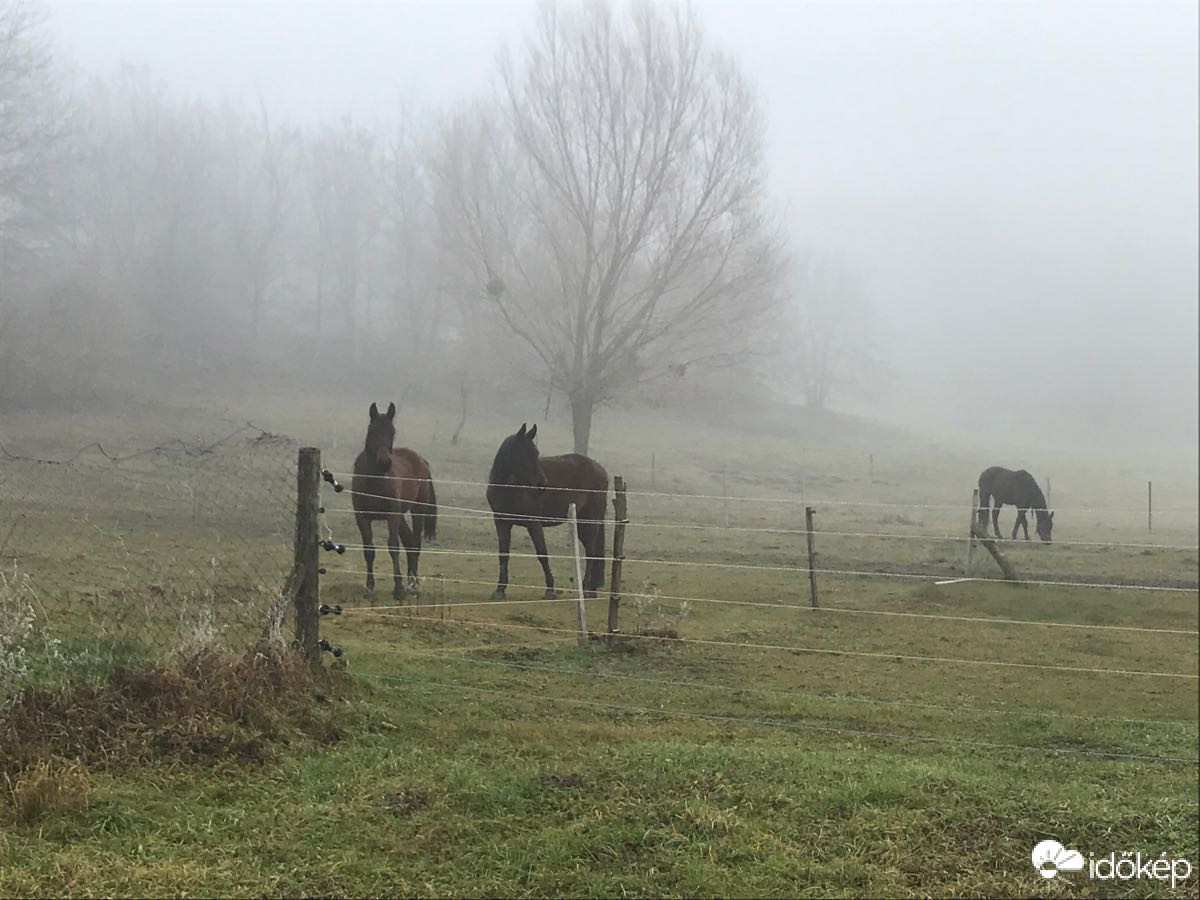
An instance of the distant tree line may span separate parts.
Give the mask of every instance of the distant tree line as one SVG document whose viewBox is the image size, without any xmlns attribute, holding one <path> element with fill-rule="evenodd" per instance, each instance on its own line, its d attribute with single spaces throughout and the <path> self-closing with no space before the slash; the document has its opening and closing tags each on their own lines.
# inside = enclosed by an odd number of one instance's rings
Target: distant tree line
<svg viewBox="0 0 1200 900">
<path fill-rule="evenodd" d="M 490 94 L 446 111 L 419 114 L 403 106 L 383 124 L 343 120 L 307 127 L 277 119 L 267 108 L 181 99 L 140 67 L 80 81 L 59 64 L 38 7 L 22 0 L 0 0 L 0 400 L 78 392 L 102 377 L 125 378 L 138 371 L 172 379 L 302 369 L 312 377 L 442 390 L 464 409 L 473 390 L 507 380 L 569 406 L 577 450 L 587 450 L 595 409 L 694 379 L 767 376 L 821 406 L 856 367 L 864 295 L 850 277 L 820 277 L 788 253 L 767 197 L 761 110 L 737 64 L 712 47 L 690 8 L 639 3 L 622 12 L 607 4 L 543 6 L 521 49 L 502 56 Z"/>
</svg>

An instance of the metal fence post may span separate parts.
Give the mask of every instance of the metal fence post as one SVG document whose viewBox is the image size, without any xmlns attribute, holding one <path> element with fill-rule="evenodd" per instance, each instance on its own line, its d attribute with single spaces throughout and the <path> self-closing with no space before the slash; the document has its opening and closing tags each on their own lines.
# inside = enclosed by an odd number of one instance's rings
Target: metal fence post
<svg viewBox="0 0 1200 900">
<path fill-rule="evenodd" d="M 819 608 L 815 566 L 814 531 L 814 508 L 810 506 L 805 509 L 810 588 L 810 604 L 813 609 Z"/>
</svg>

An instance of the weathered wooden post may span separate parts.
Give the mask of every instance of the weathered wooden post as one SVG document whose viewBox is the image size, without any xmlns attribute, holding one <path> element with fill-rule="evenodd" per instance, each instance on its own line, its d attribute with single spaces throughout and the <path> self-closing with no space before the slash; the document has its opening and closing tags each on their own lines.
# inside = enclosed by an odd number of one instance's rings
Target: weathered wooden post
<svg viewBox="0 0 1200 900">
<path fill-rule="evenodd" d="M 650 476 L 650 483 L 651 491 L 656 491 L 656 455 L 653 451 L 651 455 Z"/>
<path fill-rule="evenodd" d="M 1147 481 L 1147 499 L 1148 505 L 1147 509 L 1148 515 L 1148 533 L 1152 533 L 1152 481 Z"/>
<path fill-rule="evenodd" d="M 574 559 L 576 576 L 575 580 L 578 592 L 577 601 L 577 638 L 579 646 L 584 647 L 588 645 L 588 636 L 586 618 L 583 570 L 580 555 L 577 531 L 577 514 L 576 507 L 574 503 L 569 505 L 567 522 Z"/>
<path fill-rule="evenodd" d="M 805 509 L 807 544 L 809 567 L 810 593 L 810 604 L 813 609 L 819 608 L 815 566 L 814 529 L 814 509 L 810 506 Z"/>
<path fill-rule="evenodd" d="M 622 476 L 618 475 L 614 477 L 614 528 L 612 548 L 612 563 L 610 583 L 610 594 L 608 616 L 608 630 L 610 634 L 619 632 L 619 607 L 621 595 L 621 585 L 625 529 L 627 522 L 627 509 L 626 486 Z"/>
<path fill-rule="evenodd" d="M 873 454 L 869 454 L 869 479 L 872 484 L 875 480 L 874 471 L 874 465 Z"/>
<path fill-rule="evenodd" d="M 980 497 L 979 490 L 976 486 L 973 492 L 968 532 L 968 541 L 964 574 L 969 577 L 975 540 L 976 524 L 978 520 L 979 512 L 979 501 Z"/>
<path fill-rule="evenodd" d="M 986 530 L 986 524 L 982 526 L 978 523 L 973 523 L 972 527 L 980 544 L 988 551 L 1002 571 L 1007 580 L 1017 582 L 1019 578 L 1014 568 L 999 549 L 995 540 L 989 537 Z"/>
<path fill-rule="evenodd" d="M 730 523 L 729 518 L 728 492 L 727 475 L 727 469 L 723 466 L 721 471 L 722 481 L 723 513 L 724 527 L 728 528 Z"/>
<path fill-rule="evenodd" d="M 319 558 L 319 532 L 321 465 L 320 449 L 308 447 L 300 449 L 298 457 L 296 530 L 294 542 L 294 568 L 298 577 L 294 596 L 296 644 L 306 661 L 314 667 L 320 665 L 319 628 L 320 617 Z"/>
</svg>

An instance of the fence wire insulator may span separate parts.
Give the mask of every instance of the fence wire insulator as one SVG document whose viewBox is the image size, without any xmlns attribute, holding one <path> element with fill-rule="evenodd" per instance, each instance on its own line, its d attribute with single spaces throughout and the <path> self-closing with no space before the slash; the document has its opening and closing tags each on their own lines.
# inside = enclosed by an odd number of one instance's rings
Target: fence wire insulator
<svg viewBox="0 0 1200 900">
<path fill-rule="evenodd" d="M 322 575 L 328 574 L 327 573 L 327 568 L 323 566 L 318 568 L 318 573 Z"/>
<path fill-rule="evenodd" d="M 327 551 L 333 551 L 340 555 L 344 554 L 346 551 L 346 546 L 328 539 L 321 541 L 322 548 Z"/>
<path fill-rule="evenodd" d="M 341 605 L 335 605 L 321 604 L 318 609 L 320 615 L 341 615 L 343 611 Z"/>
<path fill-rule="evenodd" d="M 332 472 L 328 469 L 322 469 L 322 479 L 333 486 L 335 493 L 341 493 L 344 489 L 343 485 L 335 479 Z"/>
<path fill-rule="evenodd" d="M 318 645 L 321 650 L 325 652 L 329 652 L 336 658 L 341 658 L 343 651 L 340 646 L 332 644 L 326 639 L 321 639 Z"/>
</svg>

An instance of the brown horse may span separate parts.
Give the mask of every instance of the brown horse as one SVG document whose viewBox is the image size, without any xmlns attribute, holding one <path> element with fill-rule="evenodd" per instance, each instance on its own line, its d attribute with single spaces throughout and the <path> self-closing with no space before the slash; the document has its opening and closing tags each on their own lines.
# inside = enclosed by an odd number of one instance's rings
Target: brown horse
<svg viewBox="0 0 1200 900">
<path fill-rule="evenodd" d="M 373 521 L 382 519 L 388 523 L 389 534 L 388 545 L 394 572 L 393 597 L 399 599 L 406 593 L 399 566 L 399 545 L 403 542 L 407 557 L 408 589 L 418 592 L 418 569 L 422 538 L 436 538 L 437 516 L 437 498 L 428 462 L 413 450 L 406 448 L 393 449 L 395 434 L 394 420 L 396 408 L 393 402 L 385 414 L 380 414 L 374 402 L 369 409 L 370 419 L 363 449 L 355 460 L 351 494 L 356 523 L 362 536 L 363 552 L 367 570 L 366 591 L 371 594 L 375 586 L 373 568 L 375 552 L 373 544 Z M 410 512 L 414 525 L 410 528 L 403 516 Z"/>
<path fill-rule="evenodd" d="M 577 511 L 577 533 L 587 555 L 583 587 L 587 596 L 593 596 L 604 583 L 605 540 L 604 529 L 609 481 L 607 473 L 599 463 L 584 455 L 574 453 L 541 458 L 534 442 L 537 425 L 527 430 L 524 423 L 518 432 L 505 438 L 496 455 L 488 479 L 487 498 L 493 513 L 499 548 L 499 580 L 491 599 L 503 600 L 509 580 L 508 569 L 512 527 L 518 525 L 527 528 L 544 573 L 547 600 L 556 597 L 543 529 L 563 523 L 567 518 L 569 505 L 574 503 Z"/>
</svg>

